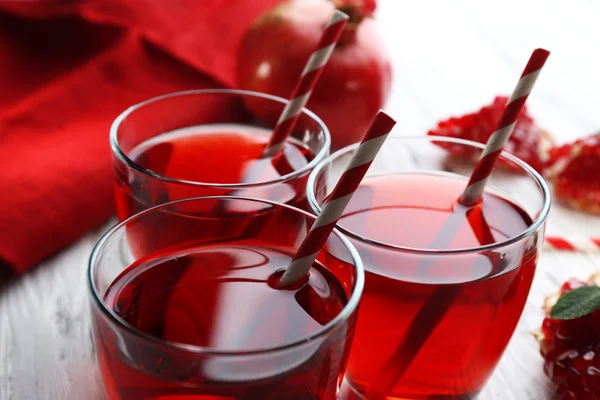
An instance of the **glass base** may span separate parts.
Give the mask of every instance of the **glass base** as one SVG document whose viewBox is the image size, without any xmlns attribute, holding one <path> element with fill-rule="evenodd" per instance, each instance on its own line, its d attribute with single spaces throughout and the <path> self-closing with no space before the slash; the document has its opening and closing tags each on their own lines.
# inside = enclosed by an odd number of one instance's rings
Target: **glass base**
<svg viewBox="0 0 600 400">
<path fill-rule="evenodd" d="M 479 393 L 468 394 L 455 396 L 451 395 L 435 395 L 424 397 L 402 397 L 388 396 L 386 400 L 452 400 L 472 400 L 476 399 Z M 337 400 L 369 400 L 362 395 L 360 391 L 353 386 L 346 378 L 344 378 L 338 395 Z"/>
<path fill-rule="evenodd" d="M 357 391 L 345 377 L 343 380 L 337 400 L 366 400 L 358 390 Z"/>
</svg>

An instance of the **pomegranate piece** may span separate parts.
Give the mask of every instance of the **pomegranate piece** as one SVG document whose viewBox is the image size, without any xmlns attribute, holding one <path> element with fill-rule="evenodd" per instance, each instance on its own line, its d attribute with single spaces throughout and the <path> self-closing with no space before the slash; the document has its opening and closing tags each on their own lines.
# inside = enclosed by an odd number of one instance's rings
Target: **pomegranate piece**
<svg viewBox="0 0 600 400">
<path fill-rule="evenodd" d="M 560 297 L 567 292 L 579 287 L 587 285 L 589 283 L 576 278 L 572 278 L 565 282 L 564 282 L 559 291 L 552 295 L 546 298 L 543 307 L 545 313 L 549 315 L 554 305 Z"/>
<path fill-rule="evenodd" d="M 546 177 L 553 182 L 555 197 L 576 208 L 594 214 L 600 214 L 600 132 L 578 140 L 552 149 L 549 158 L 549 166 L 546 172 Z"/>
<path fill-rule="evenodd" d="M 540 332 L 536 335 L 540 344 L 540 350 L 544 360 L 544 372 L 556 383 L 558 397 L 563 400 L 582 399 L 600 400 L 600 310 L 595 309 L 580 317 L 571 319 L 557 319 L 550 316 L 553 308 L 563 295 L 584 286 L 598 286 L 598 274 L 592 276 L 586 281 L 573 278 L 563 284 L 557 293 L 546 298 L 544 305 L 546 316 L 542 324 Z"/>
<path fill-rule="evenodd" d="M 497 123 L 508 100 L 508 97 L 497 96 L 492 103 L 483 107 L 479 111 L 458 117 L 452 117 L 438 123 L 436 127 L 428 132 L 428 135 L 441 136 L 471 140 L 477 142 L 485 144 L 496 128 Z M 525 106 L 518 119 L 514 130 L 504 150 L 524 161 L 541 173 L 546 163 L 549 149 L 552 147 L 553 141 L 549 133 L 537 126 Z M 456 156 L 476 161 L 480 153 L 464 146 L 444 143 L 437 143 Z M 500 158 L 499 164 L 514 170 L 520 170 L 517 166 Z"/>
</svg>

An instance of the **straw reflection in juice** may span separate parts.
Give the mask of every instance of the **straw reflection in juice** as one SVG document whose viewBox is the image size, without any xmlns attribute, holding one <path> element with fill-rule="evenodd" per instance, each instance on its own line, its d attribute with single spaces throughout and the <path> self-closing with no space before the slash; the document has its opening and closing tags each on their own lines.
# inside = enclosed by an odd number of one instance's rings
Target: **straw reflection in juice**
<svg viewBox="0 0 600 400">
<path fill-rule="evenodd" d="M 308 281 L 291 290 L 274 289 L 270 284 L 275 272 L 287 267 L 293 255 L 294 249 L 274 247 L 263 241 L 245 239 L 217 244 L 178 249 L 137 261 L 117 277 L 105 294 L 105 302 L 118 316 L 138 331 L 169 342 L 210 348 L 214 352 L 265 349 L 301 340 L 313 334 L 338 315 L 348 302 L 346 292 L 336 277 L 322 264 L 314 262 Z M 254 354 L 252 365 L 248 365 L 243 356 L 238 359 L 206 355 L 201 358 L 183 358 L 175 351 L 170 352 L 156 347 L 148 347 L 141 338 L 115 338 L 107 325 L 97 322 L 101 329 L 96 344 L 110 399 L 209 399 L 214 400 L 237 399 L 273 399 L 292 398 L 334 400 L 347 354 L 344 343 L 352 337 L 351 329 L 341 331 L 345 338 L 336 337 L 323 343 L 318 339 L 303 352 L 264 358 Z M 94 315 L 100 321 L 102 315 Z"/>
<path fill-rule="evenodd" d="M 364 394 L 382 372 L 383 368 L 399 345 L 403 334 L 417 313 L 439 287 L 458 287 L 458 295 L 421 349 L 389 393 L 387 399 L 473 399 L 485 383 L 502 354 L 521 315 L 535 271 L 537 260 L 537 248 L 521 252 L 516 259 L 486 256 L 482 254 L 425 256 L 422 252 L 399 252 L 384 246 L 373 245 L 354 238 L 352 242 L 362 257 L 366 272 L 365 288 L 346 376 L 351 386 Z M 448 174 L 415 173 L 368 176 L 360 185 L 339 223 L 341 227 L 371 240 L 407 248 L 427 249 L 447 220 L 467 182 L 464 178 Z M 525 231 L 533 222 L 526 212 L 509 200 L 486 192 L 477 213 L 465 215 L 448 245 L 448 250 L 478 247 L 482 244 L 477 232 L 487 224 L 492 242 L 501 242 Z"/>
<path fill-rule="evenodd" d="M 195 186 L 194 182 L 213 184 L 229 184 L 263 182 L 274 180 L 305 167 L 315 156 L 310 150 L 293 139 L 288 139 L 282 151 L 272 157 L 260 157 L 273 131 L 267 129 L 239 124 L 214 124 L 186 128 L 164 133 L 139 144 L 130 153 L 130 158 L 141 167 L 158 174 L 180 181 L 188 181 L 192 184 L 169 184 L 157 179 L 137 179 L 127 183 L 118 179 L 116 189 L 117 213 L 121 220 L 154 205 L 185 198 L 216 195 L 225 195 L 235 191 Z M 306 209 L 306 200 L 305 189 L 307 177 L 305 176 L 259 191 L 240 191 L 235 194 L 269 199 Z"/>
</svg>

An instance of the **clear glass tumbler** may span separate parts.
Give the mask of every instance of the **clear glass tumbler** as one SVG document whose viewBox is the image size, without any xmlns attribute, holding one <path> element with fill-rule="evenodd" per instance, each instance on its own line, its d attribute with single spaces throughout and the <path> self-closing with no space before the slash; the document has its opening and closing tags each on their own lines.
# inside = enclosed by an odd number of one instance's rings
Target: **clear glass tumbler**
<svg viewBox="0 0 600 400">
<path fill-rule="evenodd" d="M 484 385 L 504 351 L 520 318 L 530 289 L 543 239 L 543 232 L 550 205 L 548 187 L 538 173 L 519 159 L 504 153 L 490 178 L 482 201 L 473 207 L 464 207 L 456 203 L 472 171 L 474 163 L 465 161 L 465 157 L 477 160 L 484 146 L 470 141 L 430 136 L 412 137 L 393 136 L 386 141 L 337 225 L 358 250 L 365 266 L 365 289 L 346 376 L 350 391 L 359 398 L 377 399 L 473 399 Z M 317 166 L 309 178 L 308 193 L 310 205 L 316 214 L 356 149 L 356 144 L 334 153 Z"/>
<path fill-rule="evenodd" d="M 288 101 L 278 97 L 256 92 L 225 89 L 210 89 L 181 92 L 164 95 L 133 106 L 121 114 L 113 123 L 110 134 L 116 181 L 115 192 L 118 216 L 121 220 L 149 207 L 178 199 L 205 196 L 234 195 L 269 199 L 308 210 L 305 189 L 309 173 L 329 153 L 330 136 L 326 127 L 318 117 L 306 109 L 302 111 L 282 152 L 273 157 L 260 157 L 282 110 Z"/>
<path fill-rule="evenodd" d="M 353 335 L 359 301 L 364 286 L 364 274 L 358 253 L 344 236 L 335 229 L 320 252 L 307 282 L 291 289 L 272 289 L 269 278 L 286 266 L 317 217 L 301 210 L 271 201 L 239 197 L 204 197 L 171 202 L 144 211 L 122 222 L 105 234 L 92 253 L 89 266 L 89 291 L 91 303 L 93 336 L 106 392 L 110 399 L 222 399 L 335 399 L 341 384 Z M 215 210 L 215 200 L 225 207 Z"/>
</svg>

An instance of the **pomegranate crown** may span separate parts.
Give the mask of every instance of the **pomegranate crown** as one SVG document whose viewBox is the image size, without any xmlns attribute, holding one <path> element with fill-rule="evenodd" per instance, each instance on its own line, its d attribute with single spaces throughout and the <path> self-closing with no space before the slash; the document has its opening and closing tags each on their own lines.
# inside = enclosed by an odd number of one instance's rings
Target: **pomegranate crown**
<svg viewBox="0 0 600 400">
<path fill-rule="evenodd" d="M 376 8 L 376 0 L 334 0 L 335 7 L 339 10 L 345 12 L 350 18 L 349 23 L 360 23 L 364 18 L 372 16 Z"/>
</svg>

